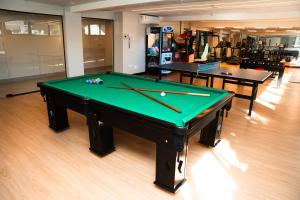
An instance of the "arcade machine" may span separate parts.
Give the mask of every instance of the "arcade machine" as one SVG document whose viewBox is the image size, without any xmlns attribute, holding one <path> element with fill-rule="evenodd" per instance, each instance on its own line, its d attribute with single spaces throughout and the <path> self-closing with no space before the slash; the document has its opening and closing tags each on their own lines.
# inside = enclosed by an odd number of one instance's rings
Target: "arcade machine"
<svg viewBox="0 0 300 200">
<path fill-rule="evenodd" d="M 173 36 L 174 38 L 173 28 L 170 26 L 166 26 L 162 27 L 148 27 L 147 29 L 146 42 L 146 71 L 152 73 L 156 73 L 167 74 L 172 72 L 165 70 L 159 70 L 151 68 L 153 66 L 163 64 L 169 64 L 173 62 L 173 52 L 172 54 L 173 48 Z"/>
</svg>

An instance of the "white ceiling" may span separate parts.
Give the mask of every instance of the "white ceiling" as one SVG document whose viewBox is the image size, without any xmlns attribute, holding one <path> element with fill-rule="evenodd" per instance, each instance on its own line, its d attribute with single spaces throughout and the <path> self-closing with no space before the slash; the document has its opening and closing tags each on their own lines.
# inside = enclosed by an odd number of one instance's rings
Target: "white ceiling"
<svg viewBox="0 0 300 200">
<path fill-rule="evenodd" d="M 55 5 L 70 6 L 70 10 L 74 12 L 85 12 L 98 10 L 101 11 L 122 11 L 135 12 L 141 14 L 146 14 L 159 16 L 164 18 L 164 20 L 176 21 L 209 20 L 237 20 L 270 19 L 300 18 L 300 0 L 26 0 Z"/>
<path fill-rule="evenodd" d="M 87 3 L 98 1 L 104 1 L 102 0 L 25 0 L 27 1 L 31 1 L 41 3 L 53 5 L 64 6 L 69 6 L 82 4 Z"/>
<path fill-rule="evenodd" d="M 42 3 L 54 5 L 76 5 L 88 3 L 93 2 L 110 1 L 115 1 L 113 0 L 24 0 L 26 1 L 30 1 Z M 158 0 L 162 3 L 161 4 L 171 3 L 178 2 L 176 3 L 187 2 L 207 2 L 211 1 L 212 2 L 216 0 Z M 127 0 L 119 0 L 120 4 L 122 2 L 127 2 L 125 1 L 131 2 Z"/>
<path fill-rule="evenodd" d="M 136 5 L 117 7 L 113 7 L 107 10 L 119 11 L 123 10 L 128 11 L 132 11 L 147 14 L 157 15 L 161 16 L 180 15 L 189 15 L 216 12 L 223 12 L 229 10 L 235 12 L 246 12 L 250 9 L 262 9 L 268 12 L 276 12 L 276 9 L 286 7 L 292 8 L 296 8 L 300 11 L 300 0 L 284 0 L 286 1 L 278 0 L 243 0 L 245 1 L 237 0 L 182 0 L 170 0 L 168 1 L 164 0 L 159 2 L 153 3 L 148 3 Z"/>
</svg>

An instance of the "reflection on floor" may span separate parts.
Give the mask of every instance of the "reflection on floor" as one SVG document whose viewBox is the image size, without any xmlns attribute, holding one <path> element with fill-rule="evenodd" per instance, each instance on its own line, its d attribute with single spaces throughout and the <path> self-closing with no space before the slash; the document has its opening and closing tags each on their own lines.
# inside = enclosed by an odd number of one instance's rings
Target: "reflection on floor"
<svg viewBox="0 0 300 200">
<path fill-rule="evenodd" d="M 4 98 L 7 94 L 16 94 L 33 91 L 39 90 L 39 89 L 36 84 L 39 82 L 41 82 L 49 80 L 61 79 L 65 77 L 66 76 L 65 72 L 61 72 L 61 73 L 50 74 L 32 77 L 24 78 L 20 79 L 12 80 L 6 83 L 0 83 L 0 98 Z M 85 69 L 85 74 L 102 72 L 111 71 L 112 71 L 112 67 L 110 66 L 104 66 L 102 67 L 101 67 Z"/>
<path fill-rule="evenodd" d="M 32 94 L 6 99 L 0 99 L 0 200 L 23 199 L 90 199 L 127 199 L 201 200 L 212 200 L 216 199 L 229 200 L 241 199 L 246 200 L 284 199 L 293 200 L 299 200 L 300 194 L 300 136 L 299 132 L 300 116 L 300 84 L 289 83 L 289 78 L 300 69 L 288 69 L 285 74 L 282 86 L 278 89 L 276 79 L 270 79 L 260 87 L 251 118 L 247 114 L 249 100 L 235 98 L 228 118 L 224 119 L 222 134 L 223 139 L 216 148 L 208 148 L 198 143 L 199 134 L 190 138 L 186 173 L 187 181 L 176 194 L 169 193 L 153 185 L 155 174 L 155 144 L 117 129 L 114 130 L 116 151 L 104 157 L 99 157 L 89 151 L 89 140 L 85 117 L 69 110 L 70 128 L 60 133 L 55 133 L 49 128 L 45 104 L 39 94 Z M 178 73 L 163 77 L 170 80 L 178 81 Z M 222 83 L 217 79 L 216 86 L 220 88 Z M 197 80 L 195 84 L 204 85 L 202 81 Z M 237 86 L 228 86 L 229 90 L 234 90 Z M 188 82 L 188 78 L 183 81 Z"/>
</svg>

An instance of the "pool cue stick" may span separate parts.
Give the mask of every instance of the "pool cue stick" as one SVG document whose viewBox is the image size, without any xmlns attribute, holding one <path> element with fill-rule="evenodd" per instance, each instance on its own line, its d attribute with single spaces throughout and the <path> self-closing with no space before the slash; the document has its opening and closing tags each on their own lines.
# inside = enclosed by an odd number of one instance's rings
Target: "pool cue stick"
<svg viewBox="0 0 300 200">
<path fill-rule="evenodd" d="M 174 91 L 162 90 L 145 89 L 142 88 L 135 88 L 138 89 L 141 91 L 156 92 L 162 92 L 174 94 L 190 95 L 195 96 L 210 96 L 210 94 L 197 93 L 185 92 Z M 128 88 L 113 86 L 106 86 L 109 88 L 123 89 L 128 90 L 133 90 L 129 88 Z"/>
<path fill-rule="evenodd" d="M 179 113 L 180 113 L 182 112 L 178 109 L 174 107 L 159 100 L 143 92 L 138 89 L 132 87 L 125 83 L 122 84 L 124 85 L 132 90 L 133 90 L 149 98 L 154 101 L 155 101 L 160 104 L 165 106 Z"/>
</svg>

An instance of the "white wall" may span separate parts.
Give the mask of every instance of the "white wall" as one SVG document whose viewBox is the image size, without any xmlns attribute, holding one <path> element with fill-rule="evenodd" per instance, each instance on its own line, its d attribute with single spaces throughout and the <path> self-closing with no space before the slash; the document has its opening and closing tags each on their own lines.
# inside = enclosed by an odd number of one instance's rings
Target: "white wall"
<svg viewBox="0 0 300 200">
<path fill-rule="evenodd" d="M 139 21 L 139 15 L 135 13 L 124 12 L 123 15 L 123 73 L 126 73 L 131 74 L 136 73 L 145 72 L 145 25 L 140 24 Z M 130 38 L 130 49 L 129 46 L 129 40 L 124 38 L 124 34 L 129 34 Z"/>
<path fill-rule="evenodd" d="M 60 6 L 56 6 L 47 4 L 38 3 L 30 1 L 22 0 L 1 0 L 0 3 L 0 8 L 3 9 L 15 11 L 20 11 L 24 12 L 37 13 L 48 14 L 59 15 L 63 15 L 64 11 L 64 8 Z"/>
<path fill-rule="evenodd" d="M 70 77 L 84 75 L 83 53 L 82 35 L 81 20 L 81 13 L 72 13 L 66 9 L 65 11 L 64 18 L 64 28 L 66 60 L 67 76 Z"/>
<path fill-rule="evenodd" d="M 135 13 L 125 12 L 121 13 L 117 13 L 115 17 L 114 36 L 115 34 L 114 49 L 114 61 L 115 71 L 130 74 L 145 72 L 145 25 L 139 24 L 139 15 Z M 129 46 L 129 39 L 123 37 L 128 34 L 130 37 L 130 49 Z"/>
<path fill-rule="evenodd" d="M 123 72 L 123 15 L 121 12 L 115 14 L 114 29 L 114 71 L 117 72 Z"/>
</svg>

